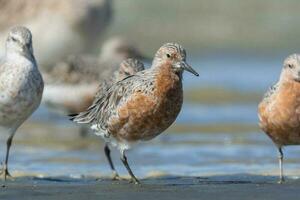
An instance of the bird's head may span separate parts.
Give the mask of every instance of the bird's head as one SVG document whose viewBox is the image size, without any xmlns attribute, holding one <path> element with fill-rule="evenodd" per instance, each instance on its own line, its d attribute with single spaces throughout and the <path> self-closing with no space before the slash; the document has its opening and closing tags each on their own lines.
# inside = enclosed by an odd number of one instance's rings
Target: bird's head
<svg viewBox="0 0 300 200">
<path fill-rule="evenodd" d="M 285 77 L 281 77 L 286 79 L 295 81 L 300 82 L 300 55 L 298 54 L 293 54 L 289 56 L 285 59 L 283 66 L 283 76 Z"/>
<path fill-rule="evenodd" d="M 173 70 L 177 73 L 181 73 L 185 70 L 197 76 L 199 76 L 199 75 L 186 61 L 186 52 L 184 48 L 180 45 L 176 43 L 167 43 L 160 47 L 159 49 L 156 53 L 154 58 L 153 63 L 154 66 L 158 66 L 166 63 L 171 65 Z"/>
<path fill-rule="evenodd" d="M 33 55 L 32 39 L 32 35 L 29 29 L 25 27 L 20 26 L 16 26 L 11 29 L 8 35 L 6 42 L 6 50 L 7 54 L 13 53 L 22 55 L 26 57 L 30 57 L 30 59 Z"/>
</svg>

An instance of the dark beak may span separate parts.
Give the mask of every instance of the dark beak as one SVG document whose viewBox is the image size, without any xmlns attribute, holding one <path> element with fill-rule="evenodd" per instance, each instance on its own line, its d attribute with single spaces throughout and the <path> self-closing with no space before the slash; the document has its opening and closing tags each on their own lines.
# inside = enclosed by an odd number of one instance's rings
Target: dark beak
<svg viewBox="0 0 300 200">
<path fill-rule="evenodd" d="M 182 62 L 181 63 L 181 67 L 185 70 L 195 75 L 195 76 L 199 76 L 199 74 L 189 65 L 184 61 Z"/>
</svg>

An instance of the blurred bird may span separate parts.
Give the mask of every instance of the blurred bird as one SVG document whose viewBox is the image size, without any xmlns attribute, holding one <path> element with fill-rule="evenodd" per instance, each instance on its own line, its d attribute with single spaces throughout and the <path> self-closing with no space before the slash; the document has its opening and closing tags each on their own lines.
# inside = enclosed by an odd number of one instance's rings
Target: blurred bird
<svg viewBox="0 0 300 200">
<path fill-rule="evenodd" d="M 283 147 L 289 145 L 300 145 L 300 54 L 293 54 L 285 59 L 279 81 L 275 85 L 271 87 L 265 95 L 258 107 L 259 123 L 261 128 L 272 140 L 278 148 L 279 156 L 280 177 L 279 182 L 280 183 L 284 182 L 283 171 Z"/>
<path fill-rule="evenodd" d="M 44 103 L 56 111 L 63 112 L 64 114 L 77 113 L 85 110 L 93 102 L 94 96 L 98 89 L 99 83 L 102 83 L 109 78 L 111 83 L 122 79 L 126 75 L 131 75 L 145 68 L 139 61 L 127 61 L 132 63 L 123 63 L 120 67 L 120 63 L 127 58 L 133 58 L 142 59 L 146 58 L 131 43 L 119 38 L 113 38 L 104 43 L 100 55 L 96 57 L 89 55 L 72 55 L 57 64 L 50 70 L 43 73 L 46 83 L 43 101 Z"/>
<path fill-rule="evenodd" d="M 53 66 L 54 63 L 68 55 L 81 52 L 92 51 L 97 47 L 99 39 L 111 20 L 112 16 L 112 0 L 91 0 L 87 1 L 83 0 L 49 0 L 45 1 L 27 0 L 0 0 L 0 39 L 4 40 L 9 30 L 12 25 L 24 25 L 30 29 L 35 37 L 36 46 L 35 47 L 35 53 L 38 59 L 38 62 L 43 69 Z M 3 55 L 4 49 L 0 49 L 0 55 Z"/>
<path fill-rule="evenodd" d="M 113 84 L 126 78 L 129 76 L 136 74 L 136 73 L 144 70 L 145 68 L 143 63 L 136 59 L 130 58 L 129 58 L 121 62 L 121 63 L 118 70 L 114 72 L 112 76 L 108 79 L 102 82 L 99 87 L 95 97 L 96 98 L 99 96 L 103 95 Z"/>
<path fill-rule="evenodd" d="M 43 80 L 37 66 L 35 58 L 33 54 L 32 39 L 31 33 L 27 28 L 19 26 L 11 29 L 6 42 L 6 53 L 0 64 L 0 127 L 9 133 L 9 136 L 7 140 L 7 147 L 5 159 L 1 173 L 5 181 L 8 175 L 9 177 L 8 165 L 9 153 L 13 138 L 18 127 L 39 107 L 43 91 Z"/>
<path fill-rule="evenodd" d="M 108 145 L 116 147 L 120 150 L 121 155 L 121 159 L 131 177 L 131 180 L 138 185 L 139 182 L 129 167 L 125 153 L 133 143 L 152 139 L 168 128 L 175 120 L 181 109 L 183 99 L 182 80 L 183 71 L 186 70 L 197 76 L 199 74 L 186 63 L 186 52 L 180 44 L 172 43 L 166 43 L 157 52 L 154 58 L 151 68 L 137 73 L 122 80 L 112 85 L 107 92 L 97 96 L 93 104 L 86 111 L 70 117 L 75 122 L 82 124 L 90 124 L 91 128 L 106 141 L 105 152 L 110 164 L 114 177 L 118 177 L 110 157 Z"/>
</svg>

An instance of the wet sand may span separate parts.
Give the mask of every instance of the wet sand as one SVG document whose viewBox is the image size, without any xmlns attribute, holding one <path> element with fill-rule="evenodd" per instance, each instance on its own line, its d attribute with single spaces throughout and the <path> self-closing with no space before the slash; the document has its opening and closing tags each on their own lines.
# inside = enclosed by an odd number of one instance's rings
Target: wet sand
<svg viewBox="0 0 300 200">
<path fill-rule="evenodd" d="M 141 185 L 136 185 L 130 184 L 127 180 L 119 181 L 112 181 L 108 179 L 103 179 L 97 180 L 94 178 L 81 179 L 59 178 L 33 178 L 29 177 L 17 178 L 16 180 L 7 182 L 5 187 L 1 187 L 0 198 L 8 200 L 21 198 L 24 199 L 62 199 L 66 200 L 70 199 L 74 200 L 85 199 L 141 199 L 145 200 L 152 199 L 229 199 L 247 199 L 270 199 L 274 200 L 279 199 L 295 199 L 299 198 L 300 192 L 299 188 L 300 184 L 300 180 L 288 179 L 286 183 L 281 185 L 276 183 L 276 177 L 264 176 L 240 175 L 235 175 L 231 176 L 190 177 L 164 177 L 143 179 Z"/>
</svg>

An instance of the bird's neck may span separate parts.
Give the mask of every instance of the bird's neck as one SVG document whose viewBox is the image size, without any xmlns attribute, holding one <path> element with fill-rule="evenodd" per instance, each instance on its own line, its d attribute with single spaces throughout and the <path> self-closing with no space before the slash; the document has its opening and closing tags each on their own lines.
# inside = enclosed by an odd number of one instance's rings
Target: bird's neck
<svg viewBox="0 0 300 200">
<path fill-rule="evenodd" d="M 171 76 L 171 77 L 177 79 L 178 77 L 181 82 L 183 71 L 179 69 L 177 70 L 172 67 L 172 63 L 169 61 L 164 61 L 166 62 L 153 63 L 152 67 L 151 68 L 156 71 L 160 74 L 167 74 Z"/>
<path fill-rule="evenodd" d="M 7 51 L 6 54 L 6 59 L 7 61 L 11 61 L 15 63 L 34 63 L 35 66 L 36 64 L 36 62 L 34 56 L 30 54 L 25 54 L 27 55 L 18 52 L 12 51 Z"/>
<path fill-rule="evenodd" d="M 156 78 L 155 76 L 157 92 L 162 93 L 160 94 L 165 93 L 171 90 L 182 90 L 182 72 L 176 72 L 172 67 L 171 63 L 165 62 L 167 63 L 164 63 L 159 66 L 154 67 L 153 71 L 154 69 L 156 72 Z"/>
<path fill-rule="evenodd" d="M 296 85 L 300 84 L 299 81 L 296 81 L 293 76 L 292 74 L 285 70 L 284 69 L 281 73 L 279 80 L 279 84 L 282 85 Z"/>
<path fill-rule="evenodd" d="M 292 92 L 291 93 L 291 94 L 295 94 L 300 95 L 299 90 L 300 92 L 300 82 L 295 80 L 292 75 L 293 74 L 288 73 L 287 71 L 283 70 L 280 76 L 279 83 L 278 81 L 279 87 L 279 91 L 286 93 L 286 91 Z"/>
</svg>

